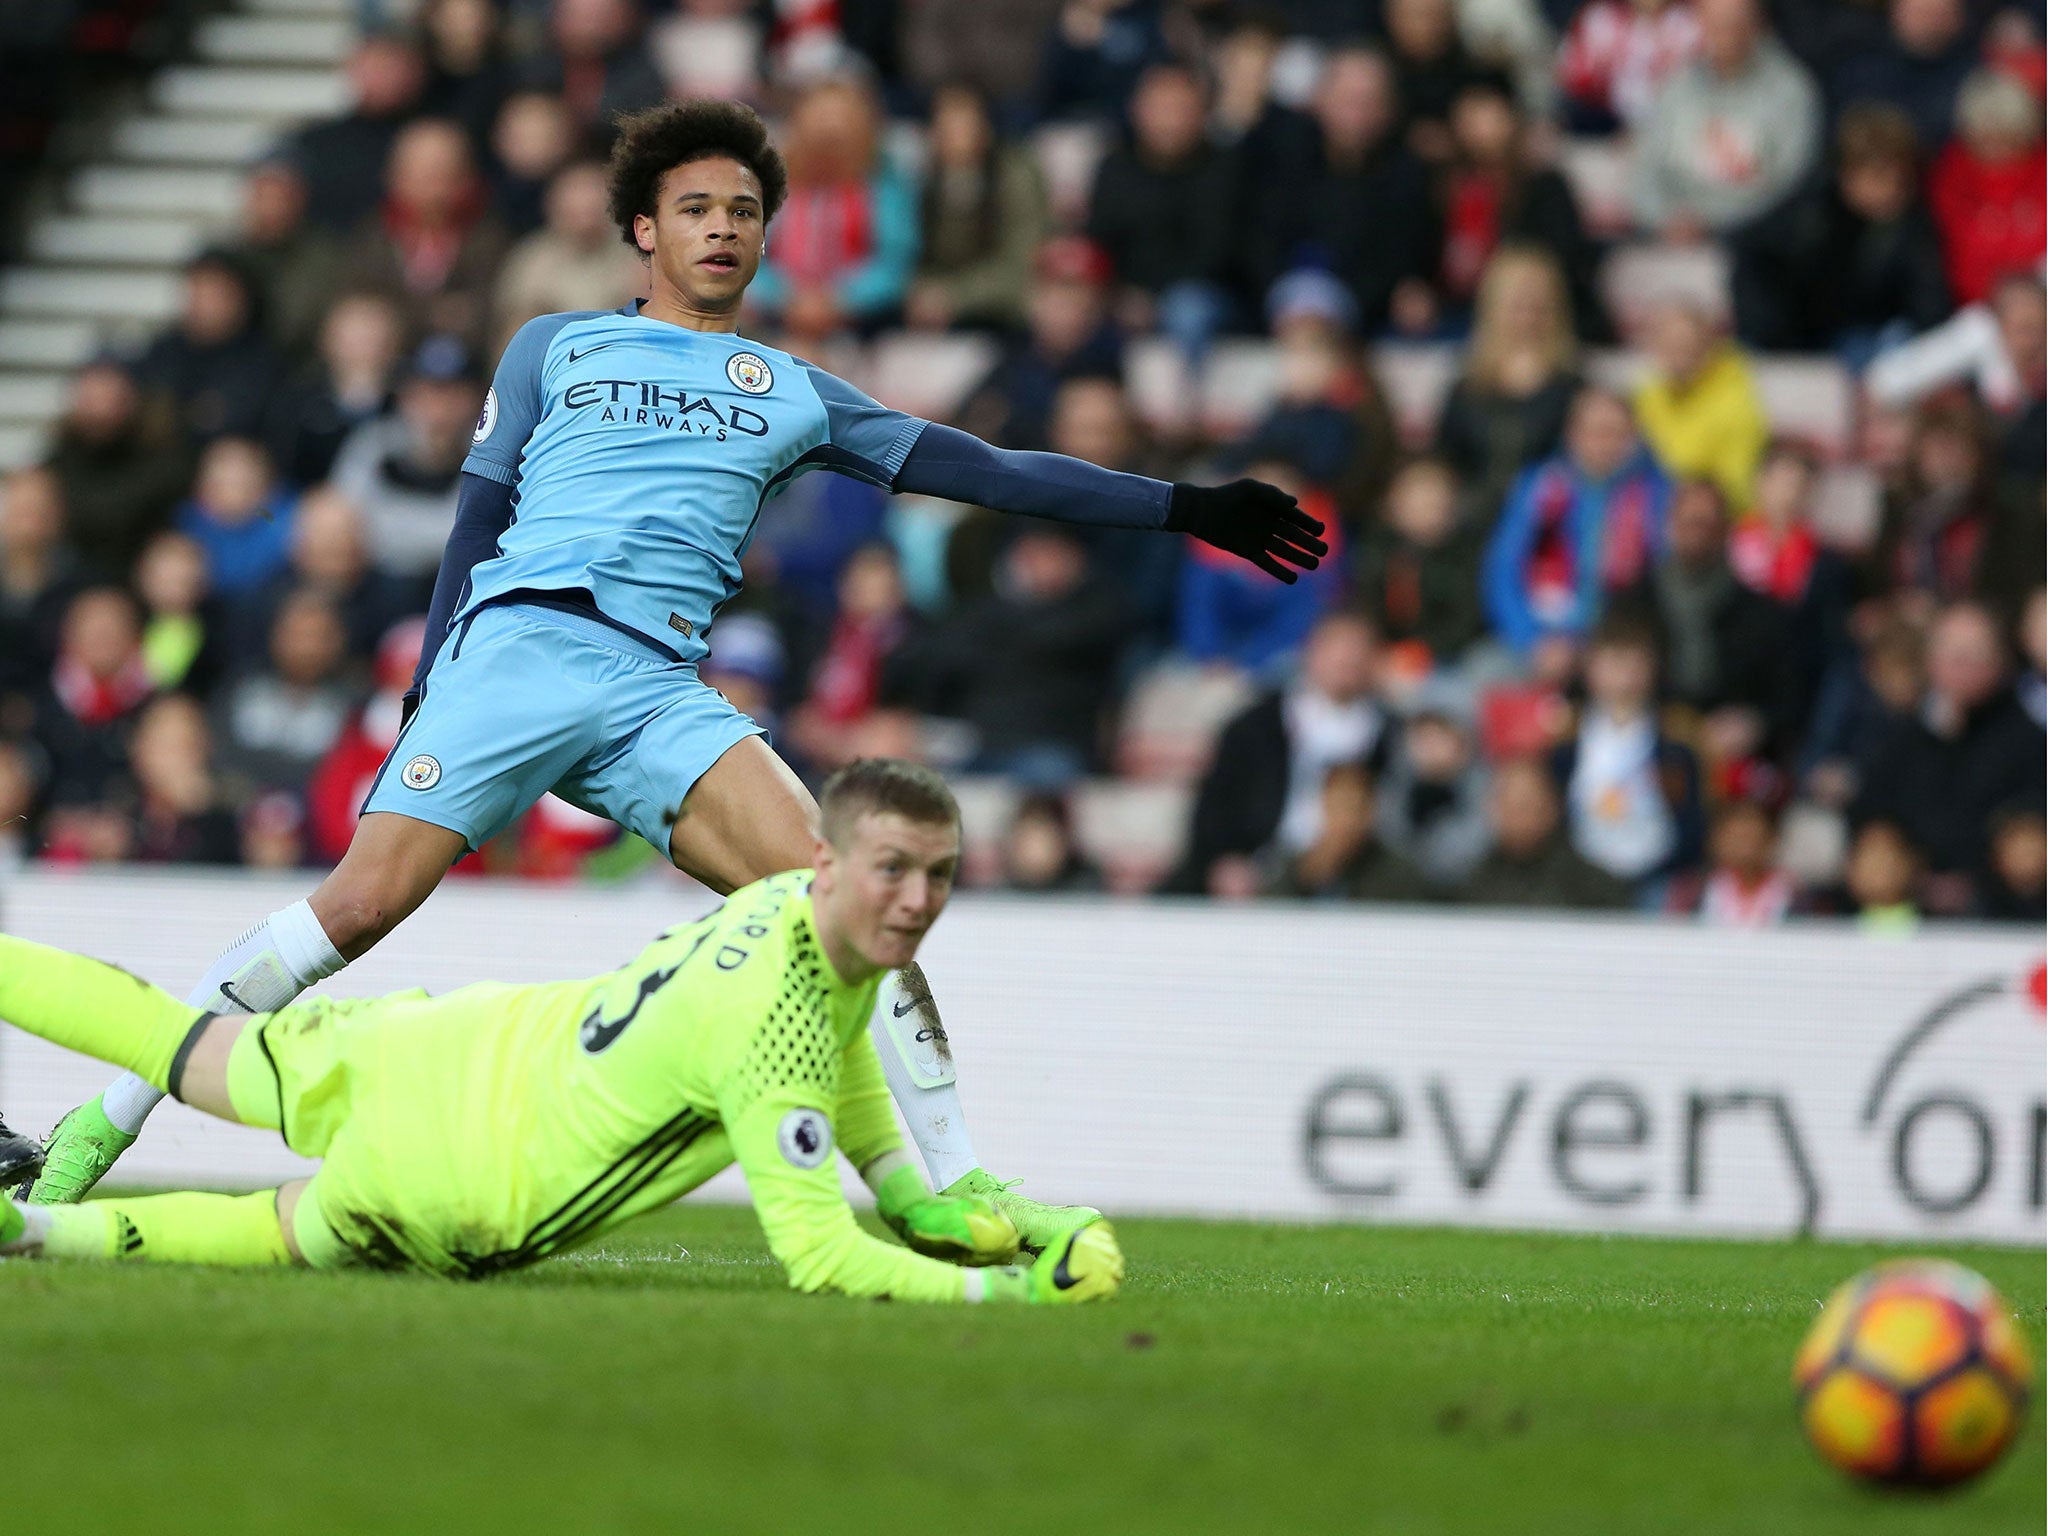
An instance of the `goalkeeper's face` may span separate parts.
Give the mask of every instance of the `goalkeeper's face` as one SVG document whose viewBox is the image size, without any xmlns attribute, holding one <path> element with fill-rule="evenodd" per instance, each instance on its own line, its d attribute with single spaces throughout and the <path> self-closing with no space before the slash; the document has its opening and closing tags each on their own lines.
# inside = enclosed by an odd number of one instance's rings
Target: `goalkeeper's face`
<svg viewBox="0 0 2048 1536">
<path fill-rule="evenodd" d="M 873 812 L 859 816 L 842 836 L 843 847 L 821 840 L 816 848 L 813 899 L 821 933 L 844 975 L 843 959 L 854 959 L 866 973 L 908 965 L 950 896 L 960 857 L 959 832 L 952 823 L 915 820 L 894 812 Z"/>
<path fill-rule="evenodd" d="M 732 159 L 716 157 L 687 162 L 668 171 L 662 179 L 653 214 L 634 217 L 635 242 L 650 256 L 655 296 L 667 289 L 689 309 L 709 313 L 735 312 L 758 269 L 765 241 L 765 218 L 760 182 L 749 168 Z"/>
</svg>

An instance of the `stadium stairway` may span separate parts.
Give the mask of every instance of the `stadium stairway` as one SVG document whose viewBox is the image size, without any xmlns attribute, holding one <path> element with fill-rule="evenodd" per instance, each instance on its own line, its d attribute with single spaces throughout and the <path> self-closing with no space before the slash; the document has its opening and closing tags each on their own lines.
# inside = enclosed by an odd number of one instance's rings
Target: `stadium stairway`
<svg viewBox="0 0 2048 1536">
<path fill-rule="evenodd" d="M 197 23 L 185 57 L 150 76 L 137 103 L 91 130 L 92 150 L 62 180 L 23 234 L 24 261 L 0 272 L 0 472 L 38 459 L 67 397 L 70 372 L 107 345 L 139 343 L 173 317 L 179 306 L 181 265 L 210 240 L 232 230 L 240 210 L 242 168 L 297 125 L 347 109 L 347 87 L 340 66 L 355 37 L 353 0 L 236 0 Z"/>
</svg>

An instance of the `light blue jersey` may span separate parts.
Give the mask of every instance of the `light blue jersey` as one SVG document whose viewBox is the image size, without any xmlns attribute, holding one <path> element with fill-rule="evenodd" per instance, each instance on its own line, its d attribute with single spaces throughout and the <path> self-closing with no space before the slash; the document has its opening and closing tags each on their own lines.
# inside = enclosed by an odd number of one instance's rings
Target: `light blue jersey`
<svg viewBox="0 0 2048 1536">
<path fill-rule="evenodd" d="M 881 405 L 837 378 L 772 348 L 730 334 L 694 331 L 639 316 L 637 300 L 620 311 L 555 314 L 530 321 L 508 343 L 463 469 L 517 488 L 516 513 L 493 558 L 476 565 L 456 619 L 515 592 L 587 591 L 603 617 L 685 662 L 702 660 L 712 617 L 741 586 L 740 561 L 766 501 L 803 470 L 826 467 L 888 488 L 927 423 Z"/>
</svg>

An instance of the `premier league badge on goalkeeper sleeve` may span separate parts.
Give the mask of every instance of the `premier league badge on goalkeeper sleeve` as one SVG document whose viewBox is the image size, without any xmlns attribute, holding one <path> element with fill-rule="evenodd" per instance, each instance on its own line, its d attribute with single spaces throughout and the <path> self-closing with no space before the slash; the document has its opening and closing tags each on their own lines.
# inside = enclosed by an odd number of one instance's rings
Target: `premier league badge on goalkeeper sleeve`
<svg viewBox="0 0 2048 1536">
<path fill-rule="evenodd" d="M 788 1112 L 780 1123 L 777 1134 L 778 1146 L 783 1156 L 792 1166 L 807 1171 L 820 1167 L 832 1153 L 833 1137 L 830 1119 L 821 1111 L 810 1108 L 798 1108 Z"/>
</svg>

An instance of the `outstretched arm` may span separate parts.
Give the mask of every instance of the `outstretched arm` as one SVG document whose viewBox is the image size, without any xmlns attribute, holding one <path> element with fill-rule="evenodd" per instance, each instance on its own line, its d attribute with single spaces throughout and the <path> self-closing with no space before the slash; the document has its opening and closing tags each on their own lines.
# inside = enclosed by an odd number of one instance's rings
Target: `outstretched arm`
<svg viewBox="0 0 2048 1536">
<path fill-rule="evenodd" d="M 807 463 L 863 479 L 896 492 L 932 495 L 1003 511 L 1092 526 L 1147 528 L 1186 533 L 1247 559 L 1277 579 L 1292 583 L 1298 569 L 1314 570 L 1328 550 L 1321 524 L 1279 489 L 1247 478 L 1219 488 L 1167 482 L 1113 471 L 1064 455 L 998 449 L 956 429 L 891 411 L 838 378 L 805 366 L 828 416 L 826 441 L 806 456 Z"/>
<path fill-rule="evenodd" d="M 897 491 L 938 496 L 1010 512 L 1093 526 L 1152 528 L 1189 534 L 1246 559 L 1282 582 L 1295 582 L 1298 569 L 1314 570 L 1328 550 L 1321 522 L 1300 509 L 1293 497 L 1265 483 L 1245 478 L 1219 488 L 1167 482 L 1105 469 L 1066 455 L 998 449 L 958 429 L 930 423 L 917 438 L 890 488 Z"/>
</svg>

